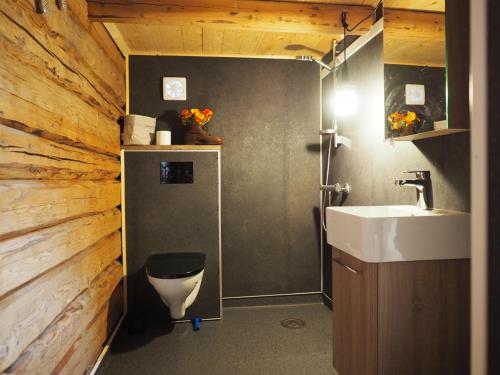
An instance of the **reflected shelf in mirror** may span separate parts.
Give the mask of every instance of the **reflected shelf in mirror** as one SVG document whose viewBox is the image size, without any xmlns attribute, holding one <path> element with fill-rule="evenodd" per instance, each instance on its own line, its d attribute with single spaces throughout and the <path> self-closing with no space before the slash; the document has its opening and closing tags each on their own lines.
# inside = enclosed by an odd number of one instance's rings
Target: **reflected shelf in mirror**
<svg viewBox="0 0 500 375">
<path fill-rule="evenodd" d="M 469 129 L 463 129 L 449 128 L 447 129 L 435 130 L 407 135 L 406 136 L 394 137 L 387 139 L 390 141 L 414 141 L 431 138 L 439 137 L 454 134 L 468 132 L 471 130 Z"/>
</svg>

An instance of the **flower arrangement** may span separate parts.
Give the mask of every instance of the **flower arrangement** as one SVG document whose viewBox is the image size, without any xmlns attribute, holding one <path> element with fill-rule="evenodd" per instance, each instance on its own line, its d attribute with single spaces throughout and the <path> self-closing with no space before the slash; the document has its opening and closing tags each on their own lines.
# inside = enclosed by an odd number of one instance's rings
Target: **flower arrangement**
<svg viewBox="0 0 500 375">
<path fill-rule="evenodd" d="M 417 129 L 416 128 L 420 121 L 415 112 L 410 111 L 406 111 L 406 113 L 397 111 L 392 113 L 388 116 L 388 120 L 390 124 L 391 130 L 393 132 L 397 135 L 406 135 L 415 133 Z"/>
<path fill-rule="evenodd" d="M 211 120 L 213 115 L 213 111 L 207 108 L 202 110 L 195 108 L 191 109 L 183 109 L 180 116 L 182 122 L 184 126 L 192 126 L 197 125 L 203 127 Z"/>
</svg>

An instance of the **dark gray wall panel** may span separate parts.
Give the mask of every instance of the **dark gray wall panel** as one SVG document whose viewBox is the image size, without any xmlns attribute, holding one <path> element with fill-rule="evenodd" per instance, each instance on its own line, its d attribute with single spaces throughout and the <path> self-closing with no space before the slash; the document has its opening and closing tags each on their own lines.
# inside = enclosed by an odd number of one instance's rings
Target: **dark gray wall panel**
<svg viewBox="0 0 500 375">
<path fill-rule="evenodd" d="M 128 290 L 128 304 L 130 315 L 163 316 L 168 319 L 167 307 L 162 303 L 159 296 L 147 280 L 144 267 L 149 255 L 159 253 L 198 251 L 205 253 L 207 258 L 202 284 L 197 298 L 193 305 L 187 310 L 186 319 L 198 316 L 205 318 L 220 318 L 220 313 L 219 214 L 218 152 L 125 152 L 125 192 L 127 259 L 127 269 L 129 277 Z M 162 160 L 173 161 L 193 161 L 194 184 L 160 184 L 160 164 Z"/>
<path fill-rule="evenodd" d="M 285 60 L 133 56 L 130 59 L 130 112 L 159 117 L 159 128 L 172 127 L 174 143 L 182 143 L 183 130 L 175 116 L 184 107 L 208 107 L 214 110 L 214 117 L 209 126 L 210 132 L 224 136 L 222 150 L 222 218 L 223 296 L 237 296 L 320 291 L 319 202 L 319 151 L 317 131 L 319 127 L 319 70 L 317 64 Z M 163 101 L 161 97 L 161 79 L 165 76 L 187 77 L 187 101 L 177 102 Z"/>
<path fill-rule="evenodd" d="M 363 205 L 416 204 L 416 189 L 396 187 L 393 179 L 404 177 L 403 170 L 430 170 L 433 184 L 434 205 L 439 208 L 463 211 L 470 211 L 469 188 L 470 179 L 469 144 L 469 135 L 465 133 L 414 142 L 390 142 L 384 140 L 384 82 L 383 35 L 379 34 L 349 59 L 348 64 L 350 83 L 354 84 L 358 93 L 359 103 L 357 114 L 353 117 L 338 119 L 339 134 L 348 138 L 351 146 L 342 145 L 333 154 L 331 165 L 332 182 L 346 182 L 352 185 L 352 192 L 343 204 L 352 206 Z M 325 288 L 329 288 L 331 259 L 330 245 L 325 250 Z M 328 150 L 324 147 L 324 154 Z"/>
</svg>

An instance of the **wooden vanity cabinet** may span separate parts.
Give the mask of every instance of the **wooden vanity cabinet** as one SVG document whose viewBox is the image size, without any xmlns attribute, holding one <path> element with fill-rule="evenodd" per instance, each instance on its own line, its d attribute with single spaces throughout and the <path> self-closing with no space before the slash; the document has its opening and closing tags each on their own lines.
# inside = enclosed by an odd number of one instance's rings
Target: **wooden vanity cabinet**
<svg viewBox="0 0 500 375">
<path fill-rule="evenodd" d="M 333 364 L 339 375 L 387 375 L 424 374 L 428 375 L 469 374 L 469 259 L 379 263 L 365 263 L 333 247 Z"/>
<path fill-rule="evenodd" d="M 333 363 L 339 374 L 363 374 L 370 375 L 377 374 L 377 264 L 364 263 L 338 250 L 334 249 L 332 260 L 333 288 Z"/>
</svg>

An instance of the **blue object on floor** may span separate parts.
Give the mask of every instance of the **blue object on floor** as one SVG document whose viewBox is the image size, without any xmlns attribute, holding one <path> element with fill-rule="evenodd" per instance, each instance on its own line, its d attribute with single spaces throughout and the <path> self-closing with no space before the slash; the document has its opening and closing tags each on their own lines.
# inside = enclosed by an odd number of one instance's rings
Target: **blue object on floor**
<svg viewBox="0 0 500 375">
<path fill-rule="evenodd" d="M 192 319 L 193 329 L 195 331 L 196 331 L 200 330 L 201 326 L 202 318 L 197 317 Z"/>
</svg>

